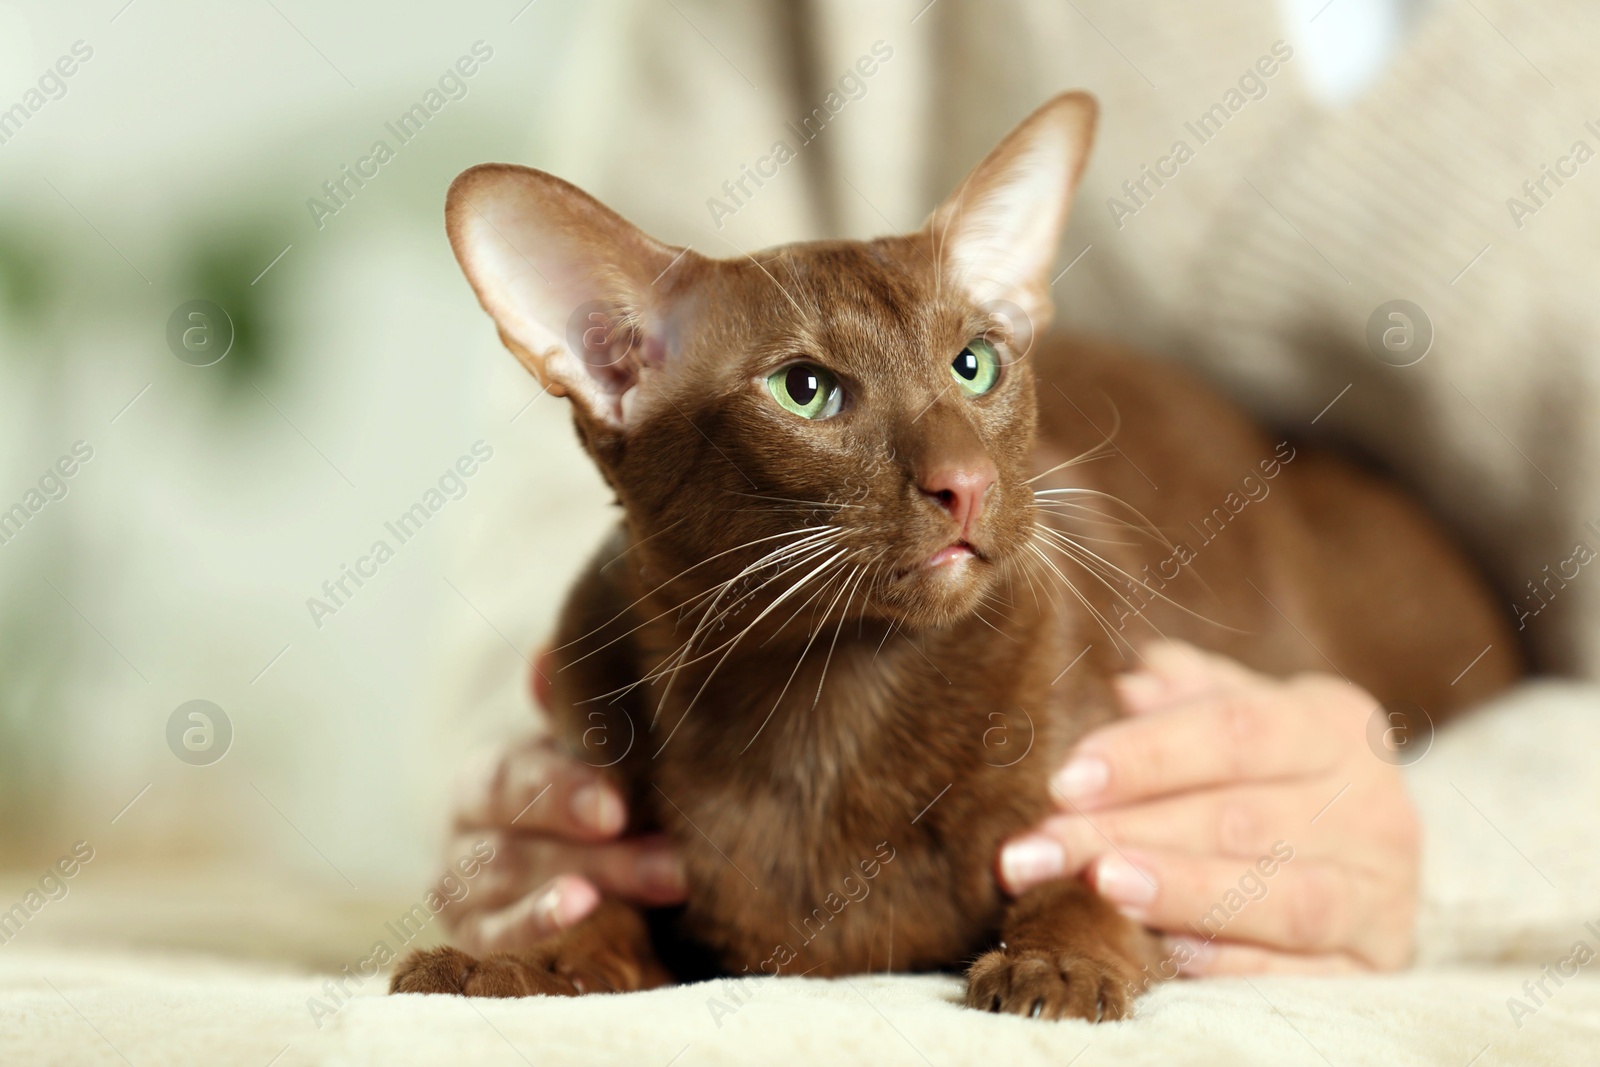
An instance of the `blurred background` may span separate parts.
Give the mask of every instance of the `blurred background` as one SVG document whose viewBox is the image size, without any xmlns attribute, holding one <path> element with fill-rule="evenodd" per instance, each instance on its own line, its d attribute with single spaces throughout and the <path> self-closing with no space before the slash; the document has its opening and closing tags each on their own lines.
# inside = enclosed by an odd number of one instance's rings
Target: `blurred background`
<svg viewBox="0 0 1600 1067">
<path fill-rule="evenodd" d="M 63 55 L 81 57 L 72 76 L 48 81 L 43 105 L 0 126 L 0 500 L 30 509 L 0 548 L 0 846 L 8 905 L 80 839 L 95 851 L 67 898 L 36 916 L 27 938 L 185 944 L 340 961 L 371 941 L 370 915 L 393 915 L 418 898 L 434 873 L 449 770 L 466 748 L 526 720 L 526 662 L 566 581 L 607 525 L 606 494 L 576 445 L 566 414 L 504 352 L 457 271 L 442 229 L 443 192 L 454 174 L 479 160 L 536 158 L 575 84 L 560 73 L 583 40 L 575 4 L 505 4 L 112 3 L 0 3 L 0 107 L 23 102 Z M 477 441 L 491 458 L 403 545 L 384 526 L 418 503 Z M 168 319 L 196 299 L 224 309 L 210 352 L 232 334 L 226 357 L 174 355 Z M 332 615 L 316 618 L 307 606 L 383 538 L 397 552 Z M 519 527 L 518 557 L 497 562 L 548 581 L 494 582 L 479 535 L 495 527 Z M 72 475 L 27 496 L 73 446 L 93 454 Z M 174 748 L 167 725 L 179 706 L 198 699 L 221 710 L 183 721 Z M 389 129 L 431 90 L 444 100 L 425 122 Z M 322 185 L 359 166 L 377 173 L 335 200 Z M 394 158 L 359 164 L 382 139 Z"/>
</svg>

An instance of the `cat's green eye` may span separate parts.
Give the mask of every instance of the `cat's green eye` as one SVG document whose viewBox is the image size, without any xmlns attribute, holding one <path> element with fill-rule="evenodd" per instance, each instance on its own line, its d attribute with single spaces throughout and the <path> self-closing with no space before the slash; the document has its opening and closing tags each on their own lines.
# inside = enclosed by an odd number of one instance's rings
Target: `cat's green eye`
<svg viewBox="0 0 1600 1067">
<path fill-rule="evenodd" d="M 992 345 L 980 337 L 969 342 L 951 364 L 952 376 L 965 392 L 974 396 L 981 395 L 991 390 L 998 380 L 1000 372 L 1000 359 Z"/>
<path fill-rule="evenodd" d="M 838 414 L 842 407 L 843 393 L 836 380 L 829 372 L 813 364 L 796 363 L 775 371 L 766 378 L 769 391 L 780 406 L 798 416 L 811 420 L 825 419 Z"/>
</svg>

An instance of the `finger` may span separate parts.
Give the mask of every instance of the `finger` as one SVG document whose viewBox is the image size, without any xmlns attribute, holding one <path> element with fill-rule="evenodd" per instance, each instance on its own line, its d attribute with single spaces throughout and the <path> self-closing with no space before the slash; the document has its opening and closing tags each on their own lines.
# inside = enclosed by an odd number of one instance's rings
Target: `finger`
<svg viewBox="0 0 1600 1067">
<path fill-rule="evenodd" d="M 1006 843 L 1000 855 L 1001 886 L 1015 895 L 1044 881 L 1078 875 L 1086 865 L 1118 847 L 1172 851 L 1252 861 L 1269 853 L 1285 826 L 1305 827 L 1339 788 L 1324 778 L 1289 784 L 1255 784 L 1189 792 L 1177 796 L 1087 812 L 1050 816 L 1032 831 Z M 1310 859 L 1344 855 L 1348 836 L 1333 819 L 1304 841 L 1300 854 Z"/>
<path fill-rule="evenodd" d="M 523 950 L 578 922 L 592 912 L 602 898 L 598 888 L 577 875 L 561 875 L 506 907 L 470 913 L 463 916 L 453 930 L 456 940 L 469 951 L 480 953 Z"/>
<path fill-rule="evenodd" d="M 1059 807 L 1089 810 L 1210 786 L 1326 773 L 1344 752 L 1331 719 L 1316 713 L 1308 693 L 1264 681 L 1243 689 L 1229 689 L 1157 715 L 1124 718 L 1095 730 L 1078 744 L 1065 767 L 1051 780 L 1051 792 Z"/>
<path fill-rule="evenodd" d="M 559 874 L 577 875 L 606 894 L 650 906 L 663 906 L 681 902 L 686 894 L 686 876 L 678 853 L 666 836 L 656 835 L 603 843 L 574 844 L 548 838 L 501 834 L 459 837 L 453 844 L 452 866 L 459 867 L 469 852 L 479 859 L 480 872 L 475 879 L 462 879 L 470 888 L 465 910 L 483 911 L 501 908 L 522 897 L 530 886 L 541 885 Z M 486 839 L 493 851 L 489 860 L 482 859 Z"/>
<path fill-rule="evenodd" d="M 1166 939 L 1166 955 L 1162 972 L 1165 976 L 1175 971 L 1185 977 L 1225 976 L 1272 974 L 1331 976 L 1370 973 L 1373 967 L 1346 953 L 1292 953 L 1245 943 L 1219 940 L 1209 941 L 1181 937 Z"/>
<path fill-rule="evenodd" d="M 1211 694 L 1220 689 L 1248 685 L 1260 677 L 1228 657 L 1207 653 L 1186 642 L 1162 639 L 1140 647 L 1140 667 L 1114 677 L 1113 681 L 1125 711 L 1131 714 L 1150 713 Z"/>
<path fill-rule="evenodd" d="M 617 835 L 625 826 L 626 814 L 621 794 L 599 772 L 557 751 L 547 740 L 531 740 L 487 750 L 469 762 L 457 782 L 456 821 L 458 829 L 503 828 L 552 834 L 575 840 L 600 840 Z"/>
<path fill-rule="evenodd" d="M 1090 880 L 1099 892 L 1130 917 L 1161 930 L 1190 933 L 1202 939 L 1226 938 L 1304 954 L 1349 951 L 1367 957 L 1364 941 L 1384 924 L 1370 921 L 1383 914 L 1373 880 L 1338 866 L 1307 859 L 1296 860 L 1292 846 L 1285 843 L 1257 864 L 1242 864 L 1236 860 L 1161 852 L 1125 850 L 1101 856 L 1089 869 Z"/>
</svg>

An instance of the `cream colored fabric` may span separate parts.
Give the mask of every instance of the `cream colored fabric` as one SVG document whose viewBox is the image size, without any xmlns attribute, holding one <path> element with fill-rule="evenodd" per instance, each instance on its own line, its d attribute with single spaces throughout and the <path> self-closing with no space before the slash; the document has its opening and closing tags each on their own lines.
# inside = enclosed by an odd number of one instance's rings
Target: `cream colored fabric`
<svg viewBox="0 0 1600 1067">
<path fill-rule="evenodd" d="M 1578 941 L 1600 955 L 1600 875 L 1593 848 L 1580 848 L 1600 807 L 1600 782 L 1587 763 L 1600 746 L 1600 728 L 1582 686 L 1548 685 L 1480 713 L 1438 741 L 1412 771 L 1411 782 L 1433 835 L 1425 860 L 1431 892 L 1422 922 L 1425 967 L 1404 975 L 1331 980 L 1267 978 L 1175 982 L 1154 990 L 1128 1022 L 1100 1026 L 999 1018 L 955 1007 L 961 984 L 955 978 L 874 975 L 830 982 L 789 978 L 682 987 L 641 994 L 505 1002 L 381 996 L 381 979 L 350 987 L 355 996 L 340 1004 L 323 984 L 340 971 L 326 960 L 359 960 L 403 904 L 388 900 L 356 911 L 344 895 L 317 902 L 292 885 L 267 885 L 240 897 L 178 881 L 165 894 L 153 883 L 111 900 L 108 888 L 84 881 L 79 903 L 0 948 L 0 1064 L 100 1064 L 217 1064 L 293 1067 L 303 1064 L 616 1064 L 688 1067 L 720 1063 L 1043 1064 L 1394 1065 L 1588 1064 L 1600 1035 L 1600 956 L 1559 984 L 1542 971 L 1572 957 Z M 173 941 L 171 900 L 200 893 L 209 903 L 188 913 L 196 943 L 227 943 L 234 953 L 289 960 L 314 952 L 321 966 L 255 965 L 112 951 L 107 946 Z M 1551 756 L 1542 738 L 1571 740 L 1571 750 Z M 115 916 L 73 931 L 64 920 Z M 1474 957 L 1493 967 L 1437 959 Z M 57 947 L 68 939 L 96 952 Z"/>
<path fill-rule="evenodd" d="M 858 1063 L 913 1067 L 982 1063 L 1133 1067 L 1175 1064 L 1367 1065 L 1424 1064 L 1583 1064 L 1592 1062 L 1600 981 L 1585 974 L 1570 980 L 1519 1030 L 1509 1022 L 1503 1002 L 1526 977 L 1513 969 L 1418 973 L 1380 980 L 1251 979 L 1172 985 L 1154 991 L 1132 1023 L 1048 1023 L 967 1011 L 953 1003 L 961 988 L 952 977 L 866 976 L 847 980 L 759 979 L 730 992 L 715 984 L 678 987 L 640 994 L 504 1001 L 359 995 L 317 1030 L 304 1005 L 321 994 L 319 979 L 176 959 L 96 956 L 0 957 L 0 1063 L 27 1064 L 301 1067 L 305 1065 L 603 1065 L 695 1067 L 723 1064 L 809 1065 Z"/>
</svg>

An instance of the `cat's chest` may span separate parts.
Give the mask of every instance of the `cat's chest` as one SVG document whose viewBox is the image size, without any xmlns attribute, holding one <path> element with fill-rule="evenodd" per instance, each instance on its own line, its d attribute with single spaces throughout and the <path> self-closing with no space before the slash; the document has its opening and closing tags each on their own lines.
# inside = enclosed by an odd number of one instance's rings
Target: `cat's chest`
<svg viewBox="0 0 1600 1067">
<path fill-rule="evenodd" d="M 1043 706 L 1030 713 L 987 676 L 962 678 L 958 665 L 942 676 L 918 648 L 838 650 L 826 673 L 803 665 L 781 699 L 757 675 L 734 679 L 721 696 L 724 716 L 686 719 L 650 785 L 660 822 L 680 841 L 688 867 L 691 901 L 685 918 L 693 935 L 712 944 L 730 970 L 759 969 L 784 945 L 794 958 L 772 973 L 849 972 L 871 968 L 931 966 L 967 951 L 987 931 L 1001 907 L 990 862 L 999 839 L 1040 814 L 1047 803 L 1040 773 L 1049 743 L 1038 731 L 1051 717 Z"/>
<path fill-rule="evenodd" d="M 777 974 L 840 973 L 935 966 L 961 952 L 992 923 L 1000 903 L 985 869 L 976 878 L 966 849 L 950 847 L 932 819 L 869 792 L 844 789 L 835 794 L 806 796 L 778 782 L 758 787 L 746 784 L 698 790 L 691 806 L 671 808 L 662 817 L 685 857 L 690 891 L 684 921 L 691 936 L 709 945 L 727 971 Z"/>
</svg>

